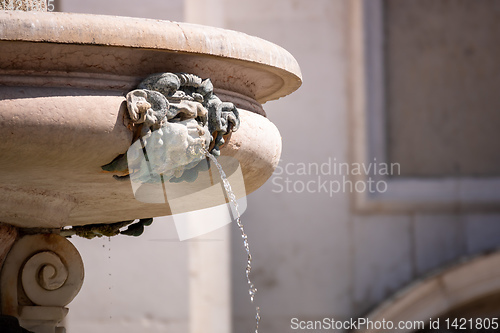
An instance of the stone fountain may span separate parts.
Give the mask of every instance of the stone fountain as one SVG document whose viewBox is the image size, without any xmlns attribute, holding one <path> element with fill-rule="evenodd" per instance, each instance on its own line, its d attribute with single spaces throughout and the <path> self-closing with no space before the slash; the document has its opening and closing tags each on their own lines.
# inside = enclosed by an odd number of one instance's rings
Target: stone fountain
<svg viewBox="0 0 500 333">
<path fill-rule="evenodd" d="M 287 51 L 267 41 L 238 32 L 190 24 L 135 18 L 45 12 L 44 2 L 21 9 L 42 9 L 38 11 L 0 10 L 0 301 L 2 315 L 16 317 L 23 328 L 39 333 L 65 332 L 58 324 L 68 312 L 66 306 L 77 294 L 83 282 L 83 264 L 78 252 L 64 235 L 79 233 L 89 237 L 118 234 L 120 228 L 138 219 L 135 225 L 150 223 L 150 218 L 208 208 L 219 204 L 210 191 L 211 186 L 195 180 L 208 171 L 202 167 L 205 150 L 237 162 L 245 181 L 232 187 L 238 198 L 256 190 L 270 177 L 280 158 L 281 138 L 277 129 L 266 117 L 262 104 L 290 94 L 301 85 L 301 74 L 297 62 Z M 147 196 L 167 182 L 174 190 L 163 196 Z M 163 177 L 156 182 L 141 171 L 145 160 L 148 170 Z M 154 164 L 152 151 L 163 157 Z"/>
</svg>

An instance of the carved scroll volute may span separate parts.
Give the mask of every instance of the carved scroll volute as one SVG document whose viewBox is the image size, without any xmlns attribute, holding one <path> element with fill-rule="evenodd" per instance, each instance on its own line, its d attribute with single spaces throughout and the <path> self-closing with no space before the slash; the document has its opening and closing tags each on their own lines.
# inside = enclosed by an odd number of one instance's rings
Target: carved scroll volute
<svg viewBox="0 0 500 333">
<path fill-rule="evenodd" d="M 68 311 L 65 307 L 78 293 L 83 283 L 84 272 L 82 259 L 74 246 L 65 238 L 55 234 L 27 235 L 16 242 L 9 253 L 5 261 L 1 272 L 0 281 L 1 314 L 16 316 L 24 328 L 39 333 L 53 333 L 64 332 L 64 328 L 56 328 L 57 323 L 63 319 Z"/>
</svg>

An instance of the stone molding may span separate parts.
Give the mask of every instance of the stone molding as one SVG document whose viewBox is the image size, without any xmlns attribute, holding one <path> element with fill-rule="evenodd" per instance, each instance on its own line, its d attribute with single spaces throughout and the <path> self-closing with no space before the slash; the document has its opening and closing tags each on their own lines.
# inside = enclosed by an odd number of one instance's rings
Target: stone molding
<svg viewBox="0 0 500 333">
<path fill-rule="evenodd" d="M 145 73 L 166 72 L 185 72 L 194 73 L 202 77 L 210 77 L 215 87 L 233 91 L 249 96 L 260 103 L 286 96 L 299 88 L 302 82 L 300 69 L 297 62 L 289 52 L 270 42 L 238 32 L 217 28 L 177 22 L 70 13 L 43 13 L 12 11 L 0 14 L 0 29 L 3 33 L 0 37 L 3 52 L 0 63 L 17 63 L 19 69 L 28 70 L 49 71 L 62 66 L 69 72 L 76 72 L 82 69 L 82 61 L 74 62 L 73 57 L 77 54 L 82 56 L 87 72 L 137 76 Z M 18 60 L 19 51 L 24 55 L 22 64 Z M 105 50 L 107 57 L 101 55 Z"/>
<path fill-rule="evenodd" d="M 464 305 L 470 302 L 496 294 L 500 291 L 500 250 L 470 258 L 461 258 L 455 265 L 449 266 L 441 270 L 417 280 L 401 290 L 385 301 L 364 317 L 373 322 L 385 320 L 395 323 L 409 321 L 422 321 L 427 322 L 430 318 L 435 319 L 449 311 Z M 354 331 L 359 333 L 372 332 L 367 327 Z M 399 332 L 411 332 L 415 330 L 399 330 Z"/>
</svg>

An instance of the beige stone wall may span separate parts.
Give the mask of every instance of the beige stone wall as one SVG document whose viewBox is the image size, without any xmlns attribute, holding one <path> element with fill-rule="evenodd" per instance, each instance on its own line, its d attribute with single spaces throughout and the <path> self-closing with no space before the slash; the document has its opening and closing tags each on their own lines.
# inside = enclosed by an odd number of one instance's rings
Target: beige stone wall
<svg viewBox="0 0 500 333">
<path fill-rule="evenodd" d="M 362 126 L 361 120 L 352 116 L 354 102 L 351 97 L 354 71 L 348 70 L 353 58 L 360 55 L 352 53 L 353 8 L 362 1 L 314 1 L 261 1 L 243 4 L 236 1 L 226 1 L 227 27 L 270 40 L 286 48 L 297 58 L 303 73 L 304 83 L 297 93 L 282 100 L 265 105 L 269 118 L 278 126 L 283 138 L 283 150 L 281 168 L 269 182 L 249 197 L 249 207 L 245 215 L 249 235 L 255 244 L 256 284 L 259 288 L 259 298 L 266 315 L 262 322 L 263 331 L 291 333 L 290 318 L 313 320 L 333 317 L 339 320 L 366 316 L 370 311 L 404 287 L 424 276 L 464 257 L 499 247 L 500 215 L 480 211 L 426 211 L 425 205 L 413 212 L 357 211 L 353 193 L 342 191 L 333 195 L 318 192 L 319 176 L 322 181 L 340 180 L 338 176 L 307 172 L 299 174 L 299 163 L 326 163 L 330 158 L 339 162 L 353 161 L 353 137 Z M 233 270 L 234 332 L 248 332 L 252 329 L 251 306 L 241 291 L 244 287 L 236 268 L 241 265 L 238 255 L 239 243 L 233 242 Z M 460 158 L 470 166 L 476 163 L 475 170 L 499 170 L 494 165 L 496 157 L 485 153 L 499 148 L 489 136 L 484 135 L 476 123 L 476 134 L 471 137 L 461 132 L 461 143 L 470 140 L 480 147 L 480 152 L 469 150 L 470 155 Z M 494 102 L 498 96 L 488 93 L 495 88 L 493 75 L 487 92 L 470 86 L 470 94 Z M 451 88 L 446 91 L 446 98 L 461 100 L 463 90 Z M 481 117 L 486 123 L 495 122 L 496 114 L 490 107 Z M 439 143 L 444 149 L 459 150 L 456 144 L 444 140 Z M 475 109 L 463 107 L 461 111 L 467 119 L 476 113 Z M 462 75 L 468 78 L 481 70 L 471 63 L 472 68 Z M 317 186 L 311 192 L 299 186 L 309 182 Z M 403 190 L 413 193 L 421 184 L 413 183 Z M 418 132 L 414 145 L 428 141 Z M 401 149 L 413 149 L 405 142 L 398 143 Z M 475 153 L 482 153 L 485 159 L 475 160 Z M 413 84 L 408 78 L 406 88 L 411 92 Z M 444 162 L 454 163 L 450 156 L 445 155 Z M 447 168 L 445 177 L 456 176 Z M 287 191 L 285 181 L 290 180 L 291 191 Z M 436 133 L 447 128 L 439 124 Z M 490 61 L 493 71 L 499 66 Z M 481 31 L 482 38 L 488 38 L 487 33 Z M 458 188 L 451 195 L 458 196 Z M 423 120 L 423 126 L 432 124 Z M 368 84 L 367 89 L 377 90 Z M 369 45 L 366 52 L 373 52 Z M 368 141 L 370 133 L 364 133 Z"/>
<path fill-rule="evenodd" d="M 443 176 L 491 176 L 500 174 L 500 156 L 496 143 L 500 141 L 500 95 L 498 91 L 500 84 L 500 67 L 497 62 L 500 57 L 500 22 L 499 17 L 500 3 L 496 1 L 438 1 L 428 0 L 412 2 L 389 0 L 385 2 L 386 56 L 385 61 L 388 122 L 388 152 L 390 160 L 402 164 L 402 175 L 430 177 Z"/>
<path fill-rule="evenodd" d="M 289 321 L 294 317 L 320 320 L 324 317 L 349 318 L 352 313 L 352 269 L 353 251 L 350 238 L 352 230 L 349 214 L 349 194 L 339 194 L 332 197 L 323 193 L 289 192 L 272 183 L 284 184 L 286 173 L 277 175 L 248 197 L 248 209 L 244 216 L 254 251 L 255 281 L 258 291 L 257 299 L 263 310 L 262 332 L 292 332 Z M 348 57 L 346 47 L 347 3 L 343 1 L 320 0 L 315 2 L 286 0 L 270 1 L 259 0 L 251 2 L 226 1 L 227 27 L 264 38 L 278 44 L 291 52 L 300 64 L 304 79 L 303 85 L 295 94 L 275 102 L 264 104 L 269 118 L 278 126 L 283 139 L 282 168 L 291 163 L 325 162 L 332 157 L 344 162 L 348 159 L 347 142 L 348 130 L 346 88 L 346 64 Z M 241 278 L 242 259 L 241 247 L 236 240 L 233 244 L 233 271 L 234 333 L 250 332 L 253 324 L 251 315 L 252 308 L 244 294 L 244 282 Z M 290 181 L 317 181 L 318 175 L 290 175 Z M 295 172 L 297 168 L 293 165 L 288 169 Z"/>
</svg>

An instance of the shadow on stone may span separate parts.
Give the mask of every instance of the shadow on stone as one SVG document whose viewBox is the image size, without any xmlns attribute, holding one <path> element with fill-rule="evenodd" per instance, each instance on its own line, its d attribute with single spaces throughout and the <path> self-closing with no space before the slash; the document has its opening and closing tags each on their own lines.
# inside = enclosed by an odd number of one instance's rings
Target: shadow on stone
<svg viewBox="0 0 500 333">
<path fill-rule="evenodd" d="M 21 327 L 17 318 L 12 316 L 4 315 L 0 315 L 0 328 L 1 332 L 6 333 L 34 333 Z"/>
</svg>

